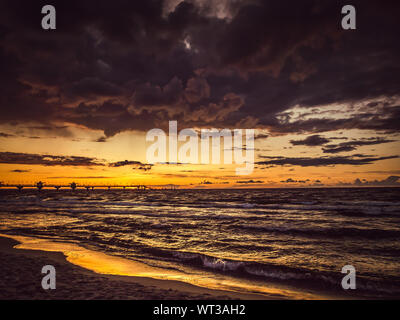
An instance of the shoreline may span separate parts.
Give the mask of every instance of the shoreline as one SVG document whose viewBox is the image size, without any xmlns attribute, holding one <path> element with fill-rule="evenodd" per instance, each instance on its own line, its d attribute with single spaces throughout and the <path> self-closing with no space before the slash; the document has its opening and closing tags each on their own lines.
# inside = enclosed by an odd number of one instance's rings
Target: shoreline
<svg viewBox="0 0 400 320">
<path fill-rule="evenodd" d="M 0 234 L 0 258 L 2 265 L 0 272 L 0 300 L 16 300 L 25 299 L 29 300 L 44 299 L 70 300 L 85 299 L 159 300 L 210 300 L 269 300 L 284 299 L 284 296 L 269 294 L 257 294 L 211 289 L 176 280 L 165 280 L 148 277 L 120 275 L 98 273 L 70 262 L 64 253 L 56 250 L 52 251 L 36 249 L 14 248 L 21 245 L 20 241 L 14 239 L 18 236 Z M 54 265 L 56 272 L 56 280 L 57 288 L 53 290 L 44 290 L 41 286 L 42 279 L 45 275 L 41 273 L 42 266 L 49 264 Z"/>
</svg>

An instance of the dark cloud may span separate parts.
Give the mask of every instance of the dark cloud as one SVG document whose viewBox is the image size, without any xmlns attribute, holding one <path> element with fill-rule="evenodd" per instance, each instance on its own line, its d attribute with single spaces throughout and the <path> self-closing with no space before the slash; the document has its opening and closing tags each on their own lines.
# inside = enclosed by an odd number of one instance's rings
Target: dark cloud
<svg viewBox="0 0 400 320">
<path fill-rule="evenodd" d="M 139 161 L 133 161 L 123 160 L 125 161 L 114 162 L 109 164 L 110 167 L 114 167 L 131 166 L 141 166 L 146 165 Z"/>
<path fill-rule="evenodd" d="M 149 171 L 152 169 L 153 165 L 151 164 L 146 164 L 139 161 L 131 161 L 125 160 L 123 161 L 122 161 L 110 163 L 109 164 L 110 167 L 117 167 L 130 166 L 135 170 Z"/>
<path fill-rule="evenodd" d="M 264 181 L 259 180 L 255 180 L 252 179 L 248 180 L 244 180 L 236 181 L 236 183 L 241 184 L 257 184 L 264 183 Z"/>
<path fill-rule="evenodd" d="M 107 142 L 107 138 L 103 136 L 101 137 L 97 138 L 99 139 L 94 140 L 94 142 L 101 142 L 99 143 Z"/>
<path fill-rule="evenodd" d="M 25 173 L 30 172 L 30 170 L 26 170 L 16 169 L 15 170 L 11 170 L 10 172 L 17 173 Z"/>
<path fill-rule="evenodd" d="M 340 185 L 344 185 L 363 186 L 400 186 L 400 182 L 399 181 L 400 177 L 398 176 L 389 176 L 389 177 L 383 180 L 379 180 L 369 181 L 365 179 L 360 180 L 358 177 L 352 184 L 341 183 Z"/>
<path fill-rule="evenodd" d="M 183 165 L 186 163 L 176 162 L 160 162 L 156 164 L 161 165 L 167 165 L 178 166 Z"/>
<path fill-rule="evenodd" d="M 325 149 L 324 147 L 323 151 L 325 153 L 335 153 L 348 152 L 356 150 L 356 147 L 349 145 L 345 145 L 341 146 L 332 146 L 328 148 Z"/>
<path fill-rule="evenodd" d="M 209 185 L 214 184 L 214 183 L 207 180 L 203 180 L 205 181 L 200 182 L 200 184 Z"/>
<path fill-rule="evenodd" d="M 255 163 L 258 165 L 273 166 L 282 166 L 286 165 L 307 167 L 312 166 L 323 166 L 346 165 L 364 165 L 371 164 L 377 161 L 391 159 L 395 159 L 400 157 L 398 156 L 387 156 L 383 157 L 364 155 L 354 155 L 350 156 L 343 156 L 321 157 L 300 157 L 296 158 L 284 157 L 278 157 L 260 156 L 260 158 L 269 159 Z"/>
<path fill-rule="evenodd" d="M 254 138 L 255 140 L 259 140 L 266 139 L 270 136 L 268 134 L 264 134 L 262 133 L 260 134 L 256 134 Z"/>
<path fill-rule="evenodd" d="M 308 182 L 310 182 L 310 180 L 309 179 L 305 180 L 295 180 L 291 178 L 286 179 L 288 180 L 279 181 L 282 183 L 299 183 L 304 184 Z"/>
<path fill-rule="evenodd" d="M 185 90 L 185 96 L 188 102 L 191 103 L 195 103 L 200 101 L 200 100 L 208 98 L 210 95 L 210 87 L 206 79 L 198 77 L 196 78 L 192 78 L 188 80 L 186 89 Z"/>
<path fill-rule="evenodd" d="M 394 142 L 397 140 L 391 140 L 383 138 L 377 138 L 369 138 L 360 140 L 356 140 L 345 142 L 338 144 L 326 145 L 326 147 L 322 149 L 324 153 L 336 153 L 352 151 L 356 150 L 359 147 L 363 146 L 376 145 Z"/>
<path fill-rule="evenodd" d="M 337 15 L 331 13 L 337 9 L 336 5 L 329 4 L 319 5 L 314 1 L 303 1 L 302 3 L 267 1 L 245 5 L 241 8 L 231 22 L 226 27 L 226 31 L 218 42 L 218 52 L 223 63 L 238 67 L 242 72 L 263 71 L 278 77 L 286 62 L 302 47 L 315 46 L 323 39 L 335 38 L 340 32 L 337 27 Z M 307 72 L 298 65 L 295 73 Z"/>
<path fill-rule="evenodd" d="M 48 166 L 100 166 L 105 165 L 98 160 L 98 159 L 86 157 L 72 156 L 62 156 L 50 155 L 34 154 L 22 153 L 4 152 L 0 152 L 0 163 L 11 164 L 41 165 Z"/>
<path fill-rule="evenodd" d="M 146 164 L 139 161 L 130 161 L 126 160 L 117 162 L 107 163 L 103 160 L 100 160 L 96 158 L 73 156 L 63 156 L 35 154 L 4 152 L 0 152 L 0 163 L 9 164 L 41 165 L 48 166 L 84 166 L 88 167 L 99 166 L 103 166 L 107 165 L 114 168 L 125 166 L 131 166 L 135 170 L 149 171 L 154 166 L 151 164 Z M 12 172 L 27 172 L 30 170 L 14 170 Z"/>
<path fill-rule="evenodd" d="M 133 110 L 136 112 L 145 108 L 148 110 L 155 107 L 175 106 L 179 102 L 181 101 L 181 96 L 183 92 L 182 82 L 178 78 L 174 78 L 163 87 L 158 86 L 147 83 L 140 86 L 135 89 L 132 100 L 134 106 Z"/>
<path fill-rule="evenodd" d="M 35 134 L 39 133 L 41 135 L 45 135 L 47 138 L 49 134 L 52 134 L 54 138 L 55 137 L 66 137 L 68 138 L 73 137 L 73 133 L 71 132 L 70 127 L 57 125 L 45 124 L 46 125 L 29 126 L 21 128 L 25 131 L 23 132 L 27 131 L 31 134 Z M 21 137 L 25 137 L 26 136 L 20 135 Z"/>
<path fill-rule="evenodd" d="M 101 80 L 102 79 L 87 77 L 89 78 L 84 78 L 69 85 L 65 86 L 64 91 L 66 98 L 71 97 L 74 99 L 76 99 L 80 97 L 85 99 L 93 97 L 93 98 L 104 97 L 114 97 L 118 96 L 122 94 L 122 89 L 113 83 Z"/>
<path fill-rule="evenodd" d="M 391 1 L 352 1 L 357 10 L 357 30 L 346 32 L 340 29 L 341 9 L 345 1 L 260 1 L 248 0 L 219 3 L 215 1 L 182 1 L 176 6 L 161 0 L 134 1 L 118 0 L 113 1 L 99 0 L 95 5 L 87 0 L 51 1 L 57 10 L 57 31 L 45 32 L 40 28 L 41 8 L 46 1 L 3 0 L 0 5 L 0 84 L 2 91 L 0 98 L 0 124 L 22 124 L 35 122 L 42 126 L 48 126 L 58 136 L 66 133 L 55 128 L 55 124 L 65 122 L 103 131 L 106 137 L 125 131 L 134 130 L 144 131 L 155 127 L 166 128 L 169 120 L 178 120 L 183 127 L 263 128 L 274 134 L 301 133 L 318 133 L 336 130 L 355 129 L 389 132 L 399 132 L 399 105 L 384 105 L 388 100 L 400 94 L 400 71 L 397 10 L 398 3 Z M 369 110 L 353 112 L 351 116 L 337 116 L 321 115 L 314 119 L 282 120 L 279 115 L 295 106 L 310 108 L 334 103 L 347 105 L 376 98 L 382 99 L 382 104 L 369 104 Z"/>
<path fill-rule="evenodd" d="M 46 179 L 113 179 L 116 177 L 102 176 L 78 176 L 80 177 L 72 176 L 56 176 L 54 177 L 46 177 Z"/>
<path fill-rule="evenodd" d="M 323 137 L 319 135 L 313 135 L 308 137 L 303 140 L 292 140 L 289 142 L 293 145 L 316 146 L 320 146 L 325 144 L 329 142 L 330 140 Z"/>
<path fill-rule="evenodd" d="M 69 127 L 65 126 L 54 126 L 46 125 L 42 125 L 40 126 L 30 126 L 26 128 L 28 129 L 35 130 L 52 131 L 57 129 L 60 130 L 66 129 Z"/>
<path fill-rule="evenodd" d="M 147 172 L 145 171 L 150 171 L 152 169 L 153 165 L 149 164 L 145 164 L 147 165 L 141 165 L 136 168 L 139 170 L 141 170 Z M 135 168 L 136 167 L 132 168 L 135 169 Z"/>
<path fill-rule="evenodd" d="M 400 131 L 400 126 L 397 120 L 400 116 L 400 106 L 395 105 L 393 106 L 384 106 L 375 109 L 373 113 L 360 113 L 350 117 L 338 118 L 315 118 L 303 120 L 302 119 L 290 122 L 286 121 L 281 122 L 277 121 L 271 124 L 271 129 L 274 134 L 305 133 L 318 133 L 345 129 L 348 130 L 355 129 L 375 131 L 390 134 Z"/>
<path fill-rule="evenodd" d="M 388 170 L 384 171 L 368 171 L 362 172 L 364 174 L 400 174 L 400 170 Z M 361 173 L 361 172 L 352 172 L 350 173 L 357 174 Z"/>
<path fill-rule="evenodd" d="M 6 133 L 0 132 L 0 138 L 5 138 L 14 137 L 14 135 Z"/>
</svg>

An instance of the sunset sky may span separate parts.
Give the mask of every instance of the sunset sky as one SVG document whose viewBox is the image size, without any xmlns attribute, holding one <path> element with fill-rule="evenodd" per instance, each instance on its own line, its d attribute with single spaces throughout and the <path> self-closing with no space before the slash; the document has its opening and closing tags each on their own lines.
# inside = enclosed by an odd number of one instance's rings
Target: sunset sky
<svg viewBox="0 0 400 320">
<path fill-rule="evenodd" d="M 400 46 L 398 29 L 399 7 L 395 1 L 351 1 L 357 12 L 357 30 L 341 29 L 341 7 L 348 2 L 336 1 L 178 0 L 114 1 L 7 1 L 0 2 L 0 181 L 10 184 L 44 182 L 49 185 L 76 182 L 81 185 L 142 184 L 156 186 L 174 184 L 184 188 L 288 187 L 362 185 L 369 186 L 399 186 L 400 166 Z M 178 130 L 188 128 L 255 129 L 255 169 L 251 175 L 237 176 L 236 165 L 173 164 L 161 163 L 149 166 L 146 159 L 146 133 L 155 127 L 168 131 L 168 121 L 178 120 Z M 41 29 L 41 6 L 50 3 L 57 9 L 57 30 Z"/>
</svg>

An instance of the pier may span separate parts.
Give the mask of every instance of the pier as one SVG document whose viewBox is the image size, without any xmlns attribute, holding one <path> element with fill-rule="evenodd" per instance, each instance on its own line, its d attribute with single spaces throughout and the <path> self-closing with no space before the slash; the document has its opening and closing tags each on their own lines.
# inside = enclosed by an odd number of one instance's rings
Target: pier
<svg viewBox="0 0 400 320">
<path fill-rule="evenodd" d="M 83 184 L 81 185 L 74 182 L 67 185 L 61 185 L 47 184 L 41 181 L 34 184 L 8 184 L 0 183 L 0 188 L 9 189 L 15 188 L 21 191 L 24 189 L 36 189 L 40 191 L 44 189 L 54 189 L 58 191 L 62 189 L 68 189 L 74 191 L 78 189 L 85 189 L 88 191 L 92 191 L 96 189 L 104 189 L 108 190 L 115 189 L 120 189 L 124 190 L 131 189 L 139 191 L 153 190 L 149 186 L 141 185 L 91 185 Z"/>
</svg>

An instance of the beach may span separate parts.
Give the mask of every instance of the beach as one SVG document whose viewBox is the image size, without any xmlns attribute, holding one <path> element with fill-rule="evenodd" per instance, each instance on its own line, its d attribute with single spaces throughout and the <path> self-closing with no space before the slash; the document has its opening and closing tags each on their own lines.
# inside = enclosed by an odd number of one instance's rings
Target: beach
<svg viewBox="0 0 400 320">
<path fill-rule="evenodd" d="M 0 237 L 0 258 L 1 262 L 0 275 L 0 300 L 34 300 L 38 299 L 63 300 L 87 299 L 128 300 L 183 300 L 188 299 L 193 300 L 224 299 L 263 299 L 261 295 L 251 295 L 208 289 L 173 280 L 161 280 L 149 278 L 109 275 L 99 274 L 69 263 L 63 253 L 37 250 L 14 249 L 18 242 L 10 238 Z M 43 265 L 53 265 L 56 270 L 56 290 L 44 290 L 41 286 L 42 279 L 45 275 L 40 273 Z M 277 299 L 271 296 L 263 298 Z"/>
</svg>

